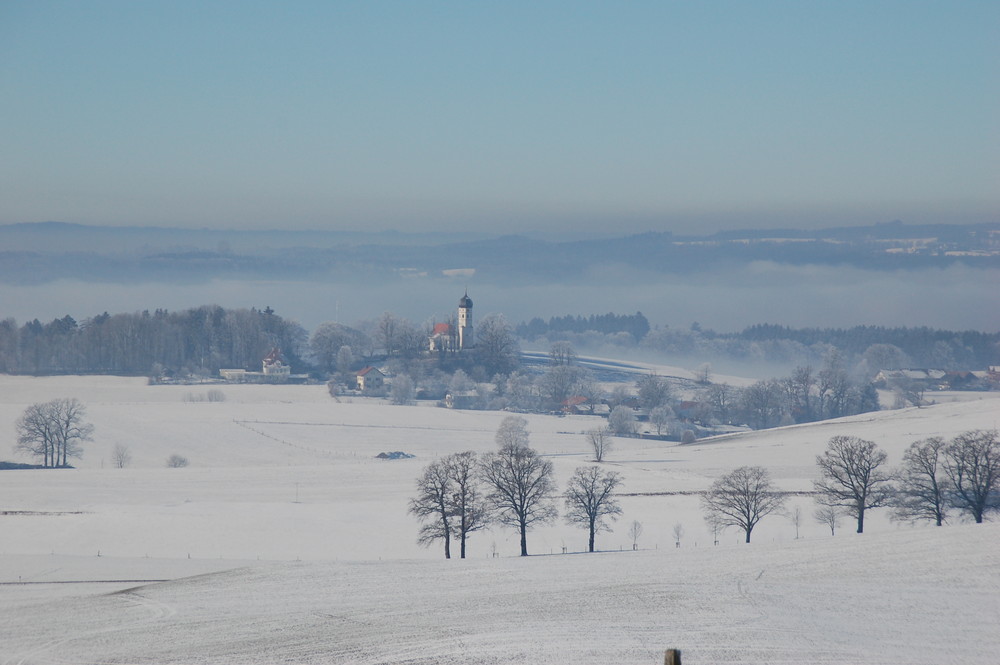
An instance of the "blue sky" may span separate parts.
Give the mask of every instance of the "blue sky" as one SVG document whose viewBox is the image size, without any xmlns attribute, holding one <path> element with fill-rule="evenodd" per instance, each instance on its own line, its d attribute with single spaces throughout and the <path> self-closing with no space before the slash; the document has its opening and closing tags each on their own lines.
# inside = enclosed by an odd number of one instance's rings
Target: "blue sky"
<svg viewBox="0 0 1000 665">
<path fill-rule="evenodd" d="M 98 224 L 203 227 L 591 232 L 702 231 L 753 226 L 809 227 L 884 222 L 980 222 L 1000 220 L 1000 2 L 354 2 L 5 2 L 0 12 L 0 224 L 54 220 Z"/>
</svg>

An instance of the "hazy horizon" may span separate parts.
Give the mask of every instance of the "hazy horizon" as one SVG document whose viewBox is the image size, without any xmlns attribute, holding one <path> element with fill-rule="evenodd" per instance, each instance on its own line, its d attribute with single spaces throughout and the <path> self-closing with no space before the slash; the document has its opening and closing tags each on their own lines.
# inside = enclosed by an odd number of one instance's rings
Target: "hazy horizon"
<svg viewBox="0 0 1000 665">
<path fill-rule="evenodd" d="M 769 1 L 757 3 L 508 3 L 498 6 L 451 2 L 255 5 L 222 0 L 215 2 L 7 2 L 0 7 L 0 94 L 5 100 L 0 181 L 4 183 L 0 224 L 59 220 L 89 224 L 213 228 L 577 233 L 704 232 L 752 227 L 809 229 L 904 220 L 907 224 L 996 222 L 1000 210 L 1000 90 L 997 3 L 928 4 L 894 1 L 822 5 Z"/>
<path fill-rule="evenodd" d="M 272 307 L 283 317 L 295 320 L 311 331 L 328 320 L 351 324 L 390 311 L 419 325 L 453 316 L 459 298 L 467 288 L 474 300 L 476 321 L 491 313 L 501 313 L 513 324 L 536 317 L 643 312 L 653 326 L 687 327 L 694 323 L 721 332 L 735 332 L 752 325 L 766 323 L 799 328 L 817 327 L 846 328 L 861 325 L 991 331 L 1000 330 L 1000 314 L 987 303 L 995 302 L 1000 272 L 957 267 L 916 272 L 880 272 L 842 267 L 756 263 L 708 274 L 664 276 L 624 285 L 619 281 L 602 285 L 599 279 L 590 282 L 506 286 L 459 278 L 425 278 L 366 285 L 316 280 L 305 281 L 213 279 L 202 283 L 102 283 L 66 280 L 36 285 L 5 285 L 2 317 L 14 317 L 20 324 L 37 317 L 44 322 L 69 314 L 78 320 L 108 311 L 112 314 L 164 308 L 172 311 L 213 304 L 229 308 Z"/>
</svg>

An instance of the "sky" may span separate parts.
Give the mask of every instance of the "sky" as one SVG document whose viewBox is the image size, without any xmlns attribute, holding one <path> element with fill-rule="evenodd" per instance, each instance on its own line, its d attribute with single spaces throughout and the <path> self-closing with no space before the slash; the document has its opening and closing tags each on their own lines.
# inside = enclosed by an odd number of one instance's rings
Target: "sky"
<svg viewBox="0 0 1000 665">
<path fill-rule="evenodd" d="M 1000 216 L 1000 8 L 997 2 L 566 2 L 64 2 L 4 0 L 0 13 L 0 224 L 56 220 L 91 224 L 217 228 L 525 232 L 688 232 L 750 227 L 809 228 L 902 220 L 907 223 L 996 222 Z"/>
</svg>

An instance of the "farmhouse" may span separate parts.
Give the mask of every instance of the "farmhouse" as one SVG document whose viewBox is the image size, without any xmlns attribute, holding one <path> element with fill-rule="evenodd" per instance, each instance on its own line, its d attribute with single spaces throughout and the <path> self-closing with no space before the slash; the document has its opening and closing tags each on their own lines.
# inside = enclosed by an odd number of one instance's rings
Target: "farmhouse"
<svg viewBox="0 0 1000 665">
<path fill-rule="evenodd" d="M 367 366 L 356 372 L 356 389 L 363 392 L 367 391 L 380 390 L 384 385 L 386 376 L 378 368 Z"/>
<path fill-rule="evenodd" d="M 285 363 L 280 349 L 275 347 L 262 359 L 262 370 L 258 372 L 241 369 L 219 369 L 219 375 L 226 381 L 236 383 L 285 383 L 291 381 L 301 382 L 308 379 L 308 375 L 292 375 L 290 366 Z"/>
</svg>

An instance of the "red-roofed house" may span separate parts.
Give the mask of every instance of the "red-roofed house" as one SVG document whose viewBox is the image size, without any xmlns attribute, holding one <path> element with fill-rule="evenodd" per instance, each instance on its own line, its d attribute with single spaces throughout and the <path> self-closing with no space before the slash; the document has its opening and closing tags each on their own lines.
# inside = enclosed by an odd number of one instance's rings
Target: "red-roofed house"
<svg viewBox="0 0 1000 665">
<path fill-rule="evenodd" d="M 356 374 L 356 381 L 357 389 L 363 392 L 380 389 L 384 386 L 385 376 L 381 371 L 374 367 L 369 366 L 359 370 Z"/>
</svg>

